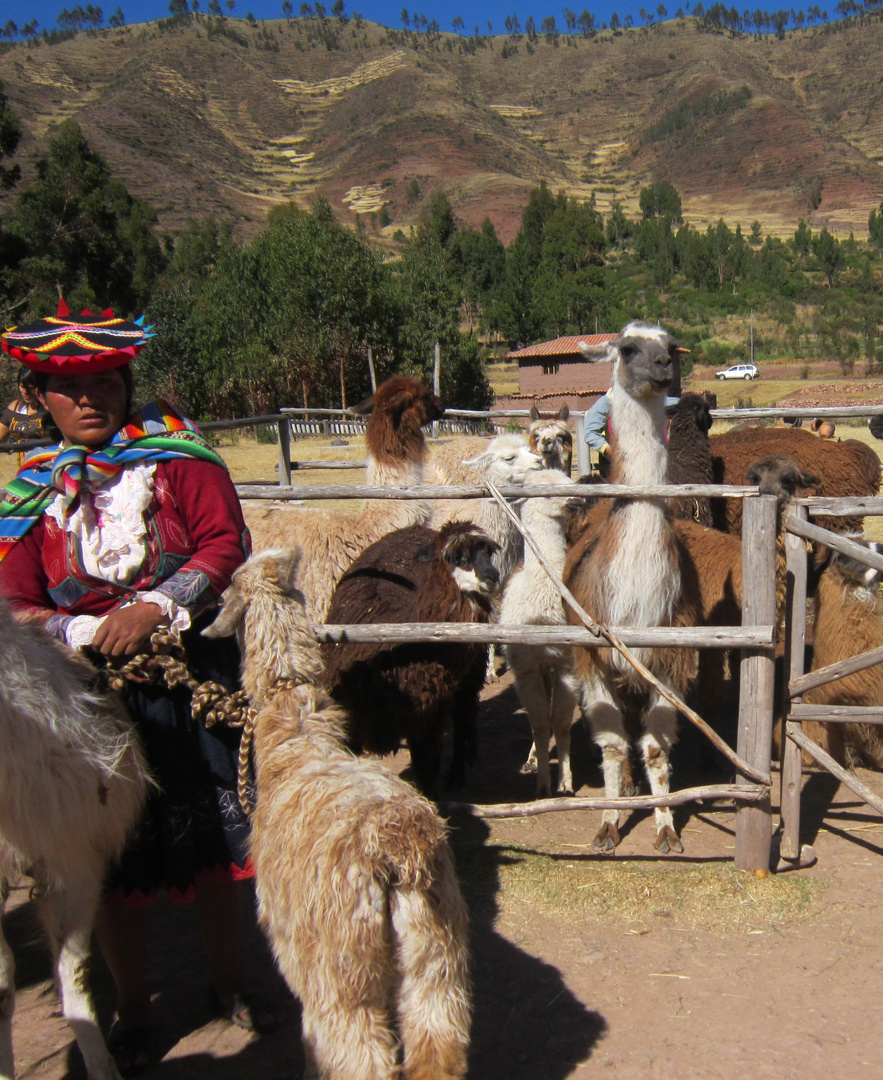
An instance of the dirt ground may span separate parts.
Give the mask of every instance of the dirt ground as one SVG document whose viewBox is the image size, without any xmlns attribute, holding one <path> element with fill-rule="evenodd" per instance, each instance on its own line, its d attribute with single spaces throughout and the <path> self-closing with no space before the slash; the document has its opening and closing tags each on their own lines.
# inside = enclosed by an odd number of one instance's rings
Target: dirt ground
<svg viewBox="0 0 883 1080">
<path fill-rule="evenodd" d="M 599 814 L 574 812 L 490 823 L 454 816 L 452 836 L 472 918 L 475 1006 L 470 1072 L 471 1080 L 563 1080 L 568 1077 L 685 1080 L 883 1078 L 883 1031 L 876 1018 L 883 968 L 883 820 L 821 773 L 811 773 L 807 779 L 802 840 L 814 845 L 819 860 L 813 868 L 756 879 L 733 870 L 734 816 L 732 805 L 692 807 L 676 812 L 685 847 L 683 856 L 655 857 L 651 814 L 632 815 L 615 859 L 592 854 L 591 841 Z M 247 921 L 244 963 L 252 984 L 292 1009 L 284 1031 L 258 1039 L 209 1016 L 205 968 L 190 911 L 159 904 L 151 913 L 151 974 L 160 1062 L 145 1074 L 150 1080 L 296 1078 L 302 1069 L 297 1008 L 280 982 L 251 915 Z M 16 954 L 19 990 L 14 1036 L 19 1078 L 84 1080 L 84 1068 L 59 1012 L 47 953 L 39 938 L 25 882 L 14 893 L 4 927 Z M 509 675 L 484 691 L 481 721 L 481 762 L 459 797 L 480 803 L 532 798 L 534 779 L 518 773 L 531 739 Z M 574 777 L 584 795 L 603 785 L 593 748 L 584 732 L 574 731 Z M 700 766 L 696 741 L 685 733 L 675 765 L 675 788 L 695 783 Z M 109 979 L 98 957 L 92 977 L 104 1024 L 112 1009 Z M 883 776 L 862 771 L 862 779 L 883 795 Z M 728 780 L 724 771 L 714 769 L 712 779 Z"/>
</svg>

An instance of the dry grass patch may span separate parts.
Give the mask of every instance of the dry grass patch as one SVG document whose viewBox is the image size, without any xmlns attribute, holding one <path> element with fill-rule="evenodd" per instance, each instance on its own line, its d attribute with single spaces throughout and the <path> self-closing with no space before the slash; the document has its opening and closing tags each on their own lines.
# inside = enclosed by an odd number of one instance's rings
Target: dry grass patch
<svg viewBox="0 0 883 1080">
<path fill-rule="evenodd" d="M 495 861 L 498 878 L 497 898 L 503 907 L 575 915 L 581 920 L 614 921 L 638 934 L 666 924 L 721 934 L 748 934 L 788 927 L 818 915 L 822 909 L 821 897 L 826 884 L 821 879 L 794 873 L 757 879 L 727 866 L 645 868 L 622 862 L 612 863 L 565 851 L 542 852 L 526 847 L 490 844 L 479 851 L 458 853 L 458 865 L 469 880 L 469 865 L 483 858 Z"/>
</svg>

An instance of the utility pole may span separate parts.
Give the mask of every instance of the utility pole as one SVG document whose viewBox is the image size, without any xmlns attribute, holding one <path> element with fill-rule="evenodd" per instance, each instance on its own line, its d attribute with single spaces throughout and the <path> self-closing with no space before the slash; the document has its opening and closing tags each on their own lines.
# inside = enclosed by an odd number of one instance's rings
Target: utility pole
<svg viewBox="0 0 883 1080">
<path fill-rule="evenodd" d="M 754 346 L 753 323 L 753 307 L 750 311 L 750 359 L 751 363 L 754 363 Z"/>
</svg>

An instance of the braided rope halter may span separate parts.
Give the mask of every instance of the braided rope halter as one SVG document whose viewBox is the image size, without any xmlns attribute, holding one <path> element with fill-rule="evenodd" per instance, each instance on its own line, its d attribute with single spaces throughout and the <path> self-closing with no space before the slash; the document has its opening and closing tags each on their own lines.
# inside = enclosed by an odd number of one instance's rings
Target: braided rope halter
<svg viewBox="0 0 883 1080">
<path fill-rule="evenodd" d="M 218 724 L 242 729 L 237 768 L 237 796 L 245 812 L 250 816 L 255 810 L 248 793 L 248 781 L 251 765 L 255 723 L 258 711 L 250 702 L 244 689 L 231 692 L 215 681 L 198 682 L 187 667 L 185 651 L 174 635 L 162 629 L 153 633 L 150 639 L 152 651 L 139 653 L 120 667 L 99 669 L 105 684 L 111 690 L 121 692 L 127 682 L 156 684 L 162 681 L 170 690 L 182 685 L 192 692 L 191 709 L 195 719 L 202 719 L 208 730 Z M 293 689 L 304 683 L 303 679 L 290 677 L 275 680 L 270 686 L 274 693 Z"/>
</svg>

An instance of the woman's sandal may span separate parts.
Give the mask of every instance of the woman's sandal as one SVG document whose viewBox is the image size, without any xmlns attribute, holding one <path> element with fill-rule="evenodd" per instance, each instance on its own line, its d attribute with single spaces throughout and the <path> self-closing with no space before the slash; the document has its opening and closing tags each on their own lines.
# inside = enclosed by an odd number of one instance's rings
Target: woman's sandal
<svg viewBox="0 0 883 1080">
<path fill-rule="evenodd" d="M 244 1030 L 260 1034 L 269 1034 L 278 1030 L 285 1022 L 286 1016 L 273 1008 L 265 1001 L 252 994 L 240 992 L 223 1002 L 213 987 L 210 992 L 210 1008 L 214 1016 L 221 1017 Z"/>
<path fill-rule="evenodd" d="M 127 1025 L 118 1019 L 113 1025 L 108 1035 L 107 1042 L 108 1049 L 116 1064 L 118 1070 L 123 1077 L 132 1077 L 144 1072 L 154 1061 L 153 1028 L 149 1025 Z"/>
</svg>

